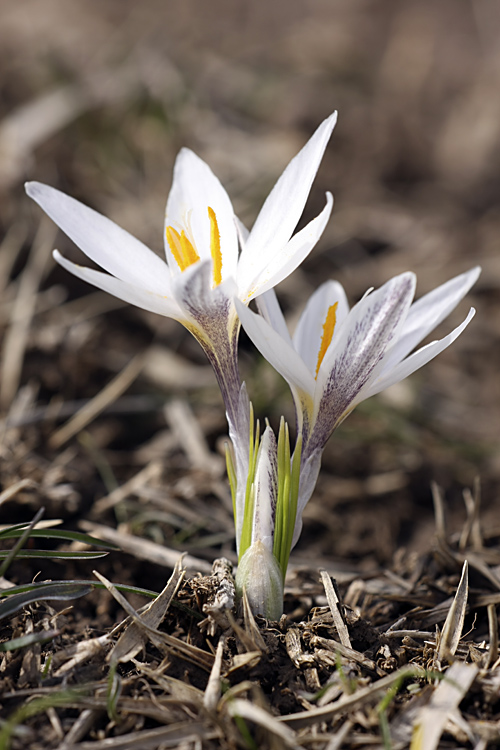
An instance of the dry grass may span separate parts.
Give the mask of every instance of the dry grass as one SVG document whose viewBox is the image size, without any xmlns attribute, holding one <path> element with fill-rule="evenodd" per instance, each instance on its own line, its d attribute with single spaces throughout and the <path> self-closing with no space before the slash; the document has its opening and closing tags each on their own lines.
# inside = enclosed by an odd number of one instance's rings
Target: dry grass
<svg viewBox="0 0 500 750">
<path fill-rule="evenodd" d="M 213 575 L 188 577 L 180 559 L 162 593 L 148 606 L 137 611 L 115 587 L 96 572 L 128 617 L 106 634 L 83 639 L 77 611 L 56 611 L 46 602 L 41 601 L 6 622 L 3 637 L 46 631 L 49 643 L 7 653 L 3 662 L 2 696 L 11 716 L 0 734 L 0 746 L 25 747 L 85 748 L 174 747 L 182 742 L 205 747 L 390 747 L 395 748 L 484 747 L 498 739 L 498 624 L 494 604 L 500 593 L 491 593 L 495 567 L 490 564 L 500 545 L 477 552 L 467 542 L 463 551 L 438 536 L 431 555 L 400 561 L 399 569 L 362 577 L 353 573 L 342 587 L 341 605 L 325 570 L 320 579 L 295 571 L 296 585 L 286 591 L 286 615 L 277 623 L 255 622 L 248 607 L 235 621 L 230 565 L 215 560 Z M 464 556 L 474 560 L 471 569 L 475 586 L 469 587 L 466 561 L 459 577 L 459 562 Z"/>
<path fill-rule="evenodd" d="M 332 0 L 262 3 L 78 0 L 4 0 L 0 8 L 0 334 L 0 523 L 29 522 L 43 505 L 47 524 L 56 519 L 121 547 L 98 561 L 17 559 L 8 570 L 2 587 L 38 580 L 93 581 L 92 567 L 109 582 L 164 592 L 144 613 L 144 597 L 97 588 L 72 602 L 38 601 L 1 620 L 1 642 L 28 637 L 0 659 L 0 747 L 65 749 L 295 747 L 331 750 L 363 747 L 483 749 L 498 746 L 500 556 L 498 426 L 500 419 L 500 224 L 499 9 L 489 0 L 464 2 Z M 336 211 L 321 243 L 302 267 L 278 291 L 292 321 L 314 287 L 328 276 L 343 282 L 352 300 L 404 269 L 418 272 L 418 295 L 479 262 L 484 274 L 470 297 L 479 314 L 456 344 L 423 372 L 357 410 L 328 445 L 317 491 L 306 511 L 303 538 L 291 558 L 283 621 L 268 624 L 232 610 L 230 563 L 235 563 L 230 498 L 222 460 L 225 422 L 212 375 L 195 344 L 176 323 L 128 307 L 71 279 L 49 259 L 54 246 L 77 259 L 77 253 L 24 196 L 22 181 L 40 178 L 101 210 L 161 253 L 162 217 L 176 151 L 187 144 L 210 163 L 230 192 L 238 214 L 250 224 L 274 179 L 320 120 L 336 107 L 341 116 L 303 218 L 312 216 L 329 188 L 336 194 Z M 260 416 L 292 415 L 286 390 L 243 341 L 242 366 Z M 75 541 L 62 550 L 87 550 Z M 450 324 L 465 317 L 465 303 Z"/>
</svg>

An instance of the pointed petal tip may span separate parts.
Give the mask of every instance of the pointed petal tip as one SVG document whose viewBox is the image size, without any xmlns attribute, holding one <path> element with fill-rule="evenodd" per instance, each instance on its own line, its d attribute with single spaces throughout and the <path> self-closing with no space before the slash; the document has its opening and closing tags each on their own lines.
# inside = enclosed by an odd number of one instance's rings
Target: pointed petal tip
<svg viewBox="0 0 500 750">
<path fill-rule="evenodd" d="M 477 310 L 473 307 L 471 307 L 466 317 L 461 324 L 454 329 L 448 336 L 450 337 L 450 343 L 456 339 L 462 333 L 472 320 L 475 316 Z M 443 339 L 430 343 L 438 343 L 448 337 L 444 337 Z"/>
<path fill-rule="evenodd" d="M 402 274 L 402 275 L 406 280 L 407 283 L 415 290 L 417 283 L 417 277 L 415 273 L 411 271 L 409 271 Z"/>
<path fill-rule="evenodd" d="M 471 280 L 471 285 L 472 285 L 476 282 L 480 275 L 482 271 L 482 267 L 478 265 L 471 269 L 467 273 Z"/>
<path fill-rule="evenodd" d="M 328 221 L 332 212 L 335 200 L 333 195 L 330 191 L 326 191 L 325 195 L 326 199 L 325 208 L 328 211 L 327 220 Z"/>
<path fill-rule="evenodd" d="M 482 271 L 481 266 L 477 265 L 466 271 L 451 279 L 449 283 L 456 281 L 461 281 L 465 282 L 464 288 L 464 294 L 475 284 L 480 275 Z"/>
<path fill-rule="evenodd" d="M 183 146 L 179 151 L 176 158 L 176 166 L 187 163 L 201 163 L 206 165 L 206 162 L 191 149 L 187 147 Z"/>
<path fill-rule="evenodd" d="M 401 273 L 399 278 L 403 278 L 407 279 L 412 282 L 416 282 L 416 274 L 412 271 L 407 271 L 402 273 Z"/>
<path fill-rule="evenodd" d="M 332 124 L 332 130 L 336 124 L 338 120 L 338 111 L 334 110 L 332 114 L 326 120 Z"/>
<path fill-rule="evenodd" d="M 36 181 L 28 181 L 24 183 L 25 191 L 29 197 L 34 197 L 37 193 L 42 185 L 43 184 Z"/>
<path fill-rule="evenodd" d="M 337 123 L 338 115 L 336 109 L 332 114 L 325 119 L 318 127 L 315 133 L 312 137 L 317 136 L 322 133 L 326 138 L 325 147 Z"/>
<path fill-rule="evenodd" d="M 28 181 L 24 183 L 25 193 L 36 202 L 48 213 L 46 209 L 47 202 L 56 199 L 64 200 L 70 198 L 56 188 L 38 181 Z"/>
<path fill-rule="evenodd" d="M 334 110 L 329 116 L 325 118 L 319 126 L 320 128 L 325 126 L 331 128 L 332 131 L 337 122 L 338 118 L 338 111 Z"/>
<path fill-rule="evenodd" d="M 193 151 L 190 148 L 183 146 L 176 155 L 174 166 L 174 179 L 189 170 L 193 168 L 200 163 L 205 164 L 205 162 Z"/>
<path fill-rule="evenodd" d="M 403 292 L 412 293 L 414 295 L 416 288 L 417 282 L 417 278 L 415 273 L 411 271 L 406 271 L 394 277 L 388 282 L 386 282 L 390 284 L 392 282 Z"/>
<path fill-rule="evenodd" d="M 177 159 L 182 158 L 180 159 L 187 158 L 188 158 L 192 156 L 196 156 L 196 154 L 189 148 L 185 146 L 182 146 L 177 155 Z"/>
</svg>

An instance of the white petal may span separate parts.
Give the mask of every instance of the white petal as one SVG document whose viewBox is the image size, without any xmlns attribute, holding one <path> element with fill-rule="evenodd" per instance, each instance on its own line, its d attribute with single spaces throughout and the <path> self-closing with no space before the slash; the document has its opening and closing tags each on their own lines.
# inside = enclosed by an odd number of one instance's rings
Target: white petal
<svg viewBox="0 0 500 750">
<path fill-rule="evenodd" d="M 362 388 L 369 382 L 391 341 L 397 334 L 406 317 L 415 290 L 415 275 L 410 273 L 405 273 L 391 280 L 378 290 L 364 298 L 353 308 L 341 327 L 321 365 L 317 378 L 316 419 L 309 445 L 305 447 L 306 455 L 324 444 L 347 410 L 351 407 Z"/>
<path fill-rule="evenodd" d="M 259 313 L 280 336 L 287 343 L 291 346 L 293 346 L 292 340 L 289 333 L 287 325 L 279 304 L 275 291 L 271 288 L 256 299 L 256 303 Z"/>
<path fill-rule="evenodd" d="M 328 281 L 321 285 L 310 298 L 300 318 L 293 337 L 293 344 L 295 349 L 301 356 L 311 373 L 315 374 L 323 335 L 323 327 L 330 307 L 338 302 L 336 313 L 336 324 L 335 329 L 337 333 L 349 312 L 349 305 L 342 285 L 335 281 Z M 335 332 L 332 341 L 335 337 Z"/>
<path fill-rule="evenodd" d="M 133 285 L 161 295 L 170 295 L 170 276 L 166 263 L 142 243 L 110 220 L 74 199 L 55 189 L 37 182 L 26 183 L 26 192 L 78 246 L 88 257 L 114 276 Z"/>
<path fill-rule="evenodd" d="M 314 394 L 315 381 L 302 360 L 290 344 L 283 340 L 279 334 L 259 315 L 255 314 L 236 298 L 235 302 L 239 318 L 247 334 L 260 352 L 281 375 L 288 382 L 290 386 L 310 395 Z"/>
<path fill-rule="evenodd" d="M 166 210 L 165 225 L 172 226 L 180 232 L 183 229 L 190 228 L 196 251 L 202 260 L 211 259 L 210 244 L 210 222 L 208 212 L 208 207 L 212 208 L 215 213 L 219 229 L 222 259 L 222 279 L 235 276 L 238 256 L 238 240 L 232 205 L 225 189 L 206 163 L 189 149 L 183 148 L 176 159 L 172 186 L 168 199 Z M 165 247 L 169 264 L 173 270 L 179 269 L 172 255 L 165 237 Z"/>
<path fill-rule="evenodd" d="M 471 308 L 467 317 L 462 323 L 449 334 L 442 339 L 432 342 L 415 352 L 397 365 L 392 370 L 385 372 L 384 370 L 384 375 L 373 382 L 363 394 L 363 400 L 401 381 L 426 364 L 454 342 L 467 326 L 475 314 L 475 309 Z"/>
<path fill-rule="evenodd" d="M 240 219 L 235 215 L 234 220 L 235 218 L 235 223 L 240 244 L 243 247 L 247 240 L 249 236 L 250 232 Z"/>
<path fill-rule="evenodd" d="M 412 305 L 400 335 L 384 359 L 383 372 L 390 370 L 416 347 L 422 339 L 442 322 L 463 298 L 477 280 L 481 269 L 477 267 L 454 278 L 422 297 Z"/>
<path fill-rule="evenodd" d="M 243 264 L 242 272 L 244 276 L 253 277 L 258 269 L 284 247 L 290 238 L 302 214 L 313 181 L 318 169 L 326 147 L 337 119 L 338 114 L 334 113 L 322 123 L 311 138 L 299 153 L 289 164 L 279 179 L 265 202 L 248 239 L 247 246 L 241 260 Z"/>
<path fill-rule="evenodd" d="M 175 301 L 133 285 L 104 273 L 75 264 L 62 256 L 58 251 L 54 251 L 53 255 L 56 261 L 67 270 L 76 276 L 98 288 L 109 293 L 118 298 L 143 309 L 182 321 L 186 318 Z"/>
<path fill-rule="evenodd" d="M 275 286 L 294 271 L 309 254 L 321 236 L 330 217 L 333 205 L 333 196 L 328 192 L 326 196 L 327 200 L 323 211 L 296 234 L 292 237 L 290 241 L 272 255 L 265 253 L 260 260 L 260 265 L 255 264 L 251 270 L 256 275 L 247 275 L 246 265 L 241 266 L 241 259 L 238 268 L 238 287 L 240 291 L 240 298 L 247 301 Z M 244 249 L 245 253 L 248 243 Z"/>
</svg>

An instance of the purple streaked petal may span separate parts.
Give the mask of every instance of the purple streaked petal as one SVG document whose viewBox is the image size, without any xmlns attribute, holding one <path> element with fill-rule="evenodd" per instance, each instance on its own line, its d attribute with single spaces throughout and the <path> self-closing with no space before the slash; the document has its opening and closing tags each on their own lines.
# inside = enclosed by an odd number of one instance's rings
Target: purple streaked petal
<svg viewBox="0 0 500 750">
<path fill-rule="evenodd" d="M 277 480 L 277 444 L 273 430 L 268 426 L 264 432 L 259 447 L 253 488 L 254 496 L 252 533 L 252 543 L 261 542 L 272 553 L 273 545 L 275 522 L 275 513 L 278 489 Z"/>
<path fill-rule="evenodd" d="M 218 328 L 223 317 L 227 321 L 231 315 L 235 316 L 232 300 L 236 290 L 234 280 L 230 278 L 212 289 L 212 264 L 210 260 L 205 260 L 187 268 L 183 273 L 176 276 L 173 283 L 175 296 L 178 302 L 210 337 L 218 338 Z"/>
<path fill-rule="evenodd" d="M 415 276 L 409 272 L 392 279 L 379 289 L 363 299 L 353 308 L 341 327 L 336 338 L 321 367 L 317 379 L 316 422 L 308 445 L 304 449 L 306 456 L 319 447 L 323 446 L 331 433 L 346 412 L 351 406 L 364 385 L 368 382 L 391 342 L 403 325 L 414 293 L 415 285 Z"/>
<path fill-rule="evenodd" d="M 465 320 L 449 334 L 443 338 L 430 343 L 415 352 L 390 370 L 388 370 L 384 367 L 383 374 L 372 382 L 361 395 L 363 400 L 382 391 L 407 377 L 426 364 L 454 342 L 467 326 L 475 315 L 475 309 L 471 308 Z"/>
<path fill-rule="evenodd" d="M 481 269 L 477 267 L 454 278 L 417 300 L 411 307 L 403 328 L 399 336 L 384 359 L 383 372 L 390 372 L 396 364 L 400 362 L 433 330 L 444 320 L 463 298 L 477 280 Z"/>
</svg>

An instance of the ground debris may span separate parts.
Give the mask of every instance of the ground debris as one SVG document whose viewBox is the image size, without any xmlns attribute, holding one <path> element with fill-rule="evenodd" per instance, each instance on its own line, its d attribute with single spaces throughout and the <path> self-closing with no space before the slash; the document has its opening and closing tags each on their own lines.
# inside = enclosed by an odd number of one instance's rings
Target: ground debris
<svg viewBox="0 0 500 750">
<path fill-rule="evenodd" d="M 42 713 L 22 722 L 36 739 L 41 731 L 52 738 L 47 746 L 63 750 L 141 747 L 170 747 L 196 739 L 210 747 L 231 747 L 242 740 L 243 722 L 261 746 L 333 748 L 381 743 L 380 731 L 388 732 L 394 748 L 437 749 L 443 736 L 462 747 L 474 747 L 499 738 L 498 713 L 500 676 L 493 605 L 473 603 L 487 591 L 467 590 L 463 572 L 439 570 L 437 589 L 429 574 L 435 563 L 429 556 L 429 567 L 411 584 L 417 600 L 434 601 L 433 612 L 440 611 L 441 630 L 420 630 L 422 605 L 412 606 L 411 597 L 394 598 L 392 591 L 397 584 L 384 572 L 365 581 L 370 597 L 361 596 L 355 609 L 341 606 L 350 586 L 338 588 L 338 603 L 351 647 L 340 642 L 331 607 L 323 607 L 320 585 L 307 617 L 296 620 L 286 615 L 276 624 L 235 609 L 230 563 L 217 559 L 211 576 L 186 576 L 181 561 L 161 595 L 146 609 L 135 611 L 117 591 L 112 592 L 132 620 L 120 636 L 111 632 L 82 640 L 69 612 L 63 615 L 65 634 L 40 647 L 27 650 L 22 658 L 5 653 L 0 666 L 6 715 L 10 715 L 25 702 L 45 701 Z M 4 625 L 5 635 L 33 632 L 58 617 L 56 612 L 36 603 Z M 110 708 L 110 664 L 115 666 L 116 704 Z M 382 603 L 392 602 L 392 621 L 382 620 L 388 613 Z M 470 616 L 475 615 L 474 629 L 464 634 Z M 11 740 L 13 748 L 21 747 L 15 733 Z M 285 604 L 289 612 L 297 610 L 291 602 Z M 316 572 L 317 581 L 324 580 L 324 573 Z M 206 613 L 219 613 L 207 622 Z M 455 586 L 455 597 L 448 596 Z"/>
</svg>

